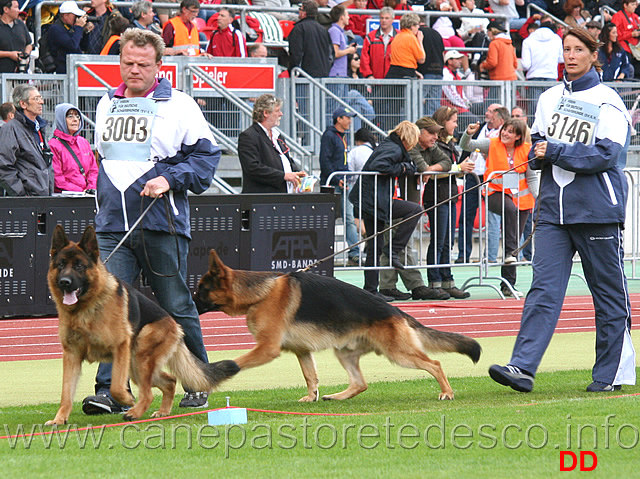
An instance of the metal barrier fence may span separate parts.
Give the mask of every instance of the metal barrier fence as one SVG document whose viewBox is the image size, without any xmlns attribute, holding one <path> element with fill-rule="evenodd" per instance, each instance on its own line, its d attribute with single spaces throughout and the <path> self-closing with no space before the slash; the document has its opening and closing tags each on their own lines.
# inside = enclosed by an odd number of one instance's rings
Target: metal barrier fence
<svg viewBox="0 0 640 479">
<path fill-rule="evenodd" d="M 400 257 L 406 269 L 427 270 L 443 267 L 450 267 L 455 274 L 455 267 L 473 267 L 476 272 L 459 288 L 486 287 L 491 288 L 504 298 L 499 288 L 495 286 L 496 282 L 508 287 L 508 283 L 496 269 L 505 265 L 505 238 L 501 231 L 505 231 L 504 217 L 490 212 L 484 199 L 488 185 L 463 194 L 465 181 L 469 175 L 463 176 L 459 173 L 438 173 L 428 172 L 415 175 L 420 179 L 418 192 L 412 192 L 416 187 L 415 177 L 408 177 L 401 180 L 399 187 L 402 199 L 422 202 L 425 180 L 436 182 L 433 187 L 436 192 L 438 182 L 447 182 L 449 189 L 453 186 L 461 195 L 439 208 L 430 215 L 435 224 L 431 225 L 428 216 L 423 213 L 408 245 L 409 251 L 403 251 Z M 630 266 L 628 280 L 640 280 L 640 168 L 625 168 L 629 188 L 624 242 L 625 262 Z M 379 238 L 384 244 L 383 255 L 370 267 L 364 267 L 364 242 L 360 246 L 360 260 L 357 265 L 347 264 L 347 254 L 350 244 L 347 240 L 347 208 L 352 207 L 345 194 L 340 197 L 342 214 L 337 220 L 336 252 L 343 252 L 335 257 L 336 270 L 373 269 L 392 270 L 388 259 L 392 254 L 390 237 Z M 327 186 L 333 178 L 343 179 L 348 188 L 357 188 L 359 197 L 363 195 L 361 184 L 357 180 L 363 176 L 374 176 L 374 198 L 377 198 L 378 178 L 385 175 L 373 172 L 334 172 L 327 181 Z M 474 195 L 479 206 L 470 238 L 465 231 L 464 222 L 466 194 Z M 442 247 L 449 250 L 448 262 L 439 264 L 428 264 L 426 255 L 431 243 L 434 248 Z M 515 264 L 520 267 L 528 267 L 535 252 L 535 232 L 530 244 L 531 252 L 525 257 L 522 251 Z M 466 244 L 466 239 L 471 239 L 472 251 L 467 261 L 460 249 L 460 243 Z M 358 225 L 356 229 L 359 241 L 370 235 Z M 443 223 L 449 230 L 447 235 L 438 229 Z M 362 209 L 354 211 L 355 218 L 362 218 Z M 390 202 L 397 192 L 396 188 L 388 193 Z M 527 238 L 530 230 L 526 228 L 520 242 Z M 446 238 L 446 245 L 438 244 L 437 238 Z M 442 223 L 437 217 L 444 214 L 448 217 Z M 409 256 L 415 258 L 415 264 L 407 263 Z M 390 217 L 384 220 L 387 226 L 394 220 Z M 581 263 L 577 255 L 574 263 Z M 504 211 L 504 196 L 501 210 Z M 520 229 L 519 218 L 516 227 Z M 533 221 L 533 213 L 528 216 Z M 393 237 L 393 229 L 389 234 Z"/>
<path fill-rule="evenodd" d="M 24 83 L 28 80 L 32 84 L 38 88 L 44 100 L 43 111 L 43 117 L 50 125 L 46 132 L 49 138 L 53 135 L 54 128 L 50 127 L 55 124 L 54 110 L 56 105 L 68 101 L 68 78 L 62 75 L 48 74 L 31 75 L 27 76 L 24 74 L 0 74 L 0 93 L 1 103 L 12 101 L 11 92 L 16 85 Z"/>
</svg>

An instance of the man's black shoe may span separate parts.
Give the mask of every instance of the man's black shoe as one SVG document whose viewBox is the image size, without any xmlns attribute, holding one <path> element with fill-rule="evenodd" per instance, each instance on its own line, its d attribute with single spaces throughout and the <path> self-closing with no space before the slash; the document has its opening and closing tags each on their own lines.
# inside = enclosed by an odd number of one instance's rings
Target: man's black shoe
<svg viewBox="0 0 640 479">
<path fill-rule="evenodd" d="M 396 299 L 391 296 L 388 296 L 381 293 L 381 292 L 375 291 L 377 292 L 372 292 L 373 295 L 387 302 L 392 302 Z"/>
<path fill-rule="evenodd" d="M 449 294 L 443 290 L 439 288 L 429 288 L 425 286 L 420 286 L 413 289 L 411 295 L 413 300 L 446 300 L 450 298 Z"/>
<path fill-rule="evenodd" d="M 533 388 L 534 379 L 531 374 L 515 366 L 509 365 L 505 366 L 493 365 L 489 369 L 489 374 L 492 379 L 500 384 L 511 387 L 513 389 L 520 392 L 530 392 Z"/>
<path fill-rule="evenodd" d="M 617 391 L 621 390 L 621 385 L 612 385 L 597 381 L 593 381 L 586 389 L 587 392 L 608 392 Z"/>
<path fill-rule="evenodd" d="M 82 405 L 82 409 L 85 414 L 89 415 L 112 414 L 119 414 L 128 411 L 131 407 L 120 404 L 113 399 L 109 393 L 98 393 L 98 394 L 84 398 Z"/>
<path fill-rule="evenodd" d="M 186 392 L 179 404 L 179 407 L 184 408 L 204 408 L 208 407 L 208 392 Z"/>
<path fill-rule="evenodd" d="M 470 297 L 470 293 L 466 291 L 458 289 L 458 288 L 454 286 L 455 287 L 449 288 L 443 288 L 444 291 L 449 294 L 452 298 L 459 299 L 465 299 Z"/>
<path fill-rule="evenodd" d="M 396 287 L 392 289 L 381 289 L 380 292 L 383 295 L 392 297 L 397 300 L 403 301 L 408 300 L 412 298 L 412 294 L 399 291 Z"/>
</svg>

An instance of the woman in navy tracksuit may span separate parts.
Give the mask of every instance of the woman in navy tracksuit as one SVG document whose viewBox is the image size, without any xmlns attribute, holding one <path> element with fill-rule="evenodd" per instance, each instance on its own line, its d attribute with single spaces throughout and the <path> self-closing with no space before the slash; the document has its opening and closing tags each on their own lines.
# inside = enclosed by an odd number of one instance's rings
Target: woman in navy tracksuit
<svg viewBox="0 0 640 479">
<path fill-rule="evenodd" d="M 533 260 L 533 281 L 524 306 L 520 329 L 509 364 L 505 366 L 494 365 L 489 370 L 490 376 L 499 383 L 523 392 L 532 391 L 535 373 L 553 334 L 562 306 L 575 252 L 580 254 L 584 275 L 593 297 L 596 331 L 596 358 L 592 373 L 593 382 L 586 388 L 589 392 L 618 391 L 622 384 L 635 384 L 635 354 L 630 335 L 631 320 L 629 296 L 625 274 L 622 230 L 624 225 L 627 184 L 623 171 L 630 134 L 630 117 L 617 92 L 599 83 L 598 42 L 585 30 L 577 28 L 569 31 L 563 38 L 565 70 L 564 84 L 552 87 L 540 96 L 532 131 L 531 168 L 542 170 L 537 206 L 539 215 L 536 231 L 536 248 Z"/>
</svg>

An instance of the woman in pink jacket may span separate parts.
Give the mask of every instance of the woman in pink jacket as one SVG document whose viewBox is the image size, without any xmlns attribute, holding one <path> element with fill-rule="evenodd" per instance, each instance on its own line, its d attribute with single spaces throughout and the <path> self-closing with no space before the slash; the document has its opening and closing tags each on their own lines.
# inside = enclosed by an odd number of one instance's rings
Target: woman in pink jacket
<svg viewBox="0 0 640 479">
<path fill-rule="evenodd" d="M 55 113 L 56 128 L 53 138 L 48 142 L 53 155 L 53 164 L 55 184 L 54 192 L 70 191 L 95 193 L 98 170 L 97 164 L 89 142 L 80 135 L 84 125 L 79 109 L 68 103 L 63 103 L 56 106 Z"/>
</svg>

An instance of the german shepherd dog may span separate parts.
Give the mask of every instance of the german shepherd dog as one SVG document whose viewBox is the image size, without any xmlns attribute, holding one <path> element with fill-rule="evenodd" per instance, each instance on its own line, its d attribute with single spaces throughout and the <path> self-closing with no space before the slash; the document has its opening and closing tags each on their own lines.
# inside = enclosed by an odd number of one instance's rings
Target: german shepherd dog
<svg viewBox="0 0 640 479">
<path fill-rule="evenodd" d="M 61 425 L 66 423 L 72 409 L 72 404 L 83 361 L 113 362 L 111 394 L 117 402 L 132 407 L 123 415 L 126 420 L 138 419 L 147 411 L 153 399 L 152 386 L 158 387 L 163 395 L 160 409 L 151 416 L 160 417 L 170 413 L 175 394 L 176 378 L 161 370 L 165 364 L 186 386 L 198 391 L 209 391 L 222 381 L 238 372 L 240 368 L 232 361 L 222 361 L 211 364 L 204 364 L 191 354 L 184 343 L 182 329 L 169 314 L 150 299 L 109 273 L 101 261 L 95 232 L 92 226 L 87 227 L 79 244 L 69 241 L 61 226 L 57 225 L 53 234 L 50 265 L 48 273 L 48 284 L 59 314 L 59 336 L 63 350 L 63 384 L 60 408 L 53 420 L 48 421 L 46 425 Z M 127 387 L 128 375 L 139 386 L 139 397 L 137 403 Z"/>
<path fill-rule="evenodd" d="M 458 334 L 438 331 L 424 326 L 414 318 L 364 290 L 332 278 L 304 272 L 284 274 L 234 270 L 224 265 L 213 249 L 209 258 L 209 270 L 200 280 L 195 300 L 200 312 L 218 309 L 229 315 L 246 315 L 247 325 L 257 343 L 255 348 L 234 360 L 241 370 L 262 365 L 278 357 L 283 350 L 296 354 L 307 384 L 308 394 L 299 400 L 305 402 L 318 400 L 318 381 L 313 352 L 333 348 L 337 357 L 349 376 L 349 387 L 342 392 L 323 396 L 324 400 L 341 400 L 351 398 L 366 390 L 367 386 L 359 367 L 359 359 L 363 354 L 373 351 L 404 367 L 426 370 L 437 379 L 441 389 L 439 400 L 453 400 L 454 394 L 439 362 L 429 358 L 426 352 L 456 352 L 467 355 L 476 363 L 481 355 L 481 347 L 474 339 Z"/>
</svg>

